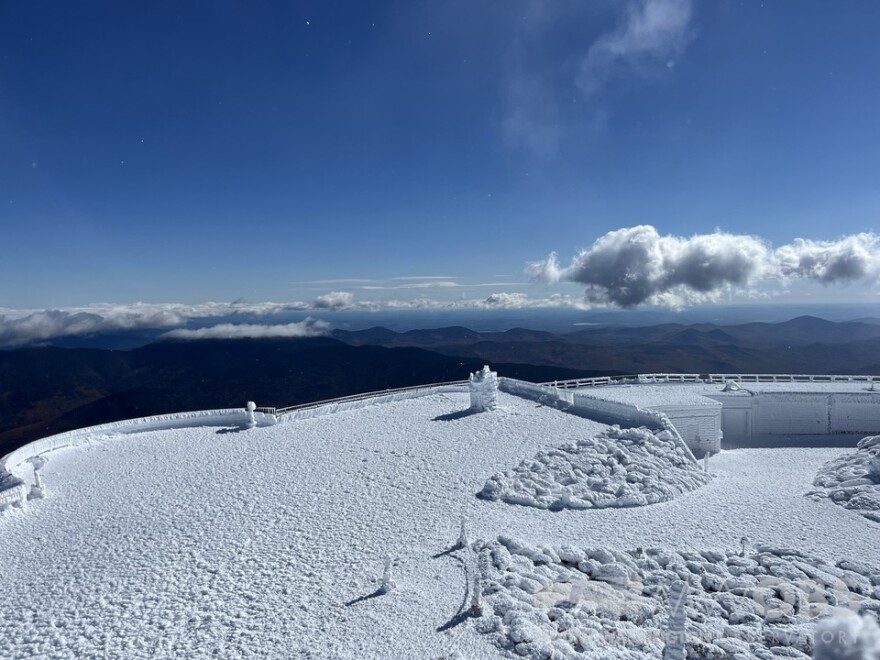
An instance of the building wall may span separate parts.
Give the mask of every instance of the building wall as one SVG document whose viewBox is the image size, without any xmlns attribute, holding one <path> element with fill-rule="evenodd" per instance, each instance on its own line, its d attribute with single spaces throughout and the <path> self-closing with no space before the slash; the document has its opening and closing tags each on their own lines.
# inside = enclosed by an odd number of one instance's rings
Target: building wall
<svg viewBox="0 0 880 660">
<path fill-rule="evenodd" d="M 880 433 L 880 392 L 848 393 L 758 393 L 753 396 L 741 395 L 718 395 L 711 398 L 722 402 L 721 427 L 725 438 L 733 439 L 774 435 L 825 435 L 849 433 L 870 435 Z"/>
<path fill-rule="evenodd" d="M 869 435 L 880 433 L 880 393 L 865 392 L 859 393 L 836 394 L 832 395 L 829 416 L 832 433 L 852 433 Z"/>
<path fill-rule="evenodd" d="M 722 406 L 695 406 L 686 408 L 662 409 L 679 432 L 683 439 L 696 454 L 715 453 L 721 449 L 722 411 Z"/>
<path fill-rule="evenodd" d="M 820 393 L 772 393 L 753 396 L 752 413 L 752 436 L 777 435 L 805 435 L 830 433 L 828 418 L 829 395 Z"/>
</svg>

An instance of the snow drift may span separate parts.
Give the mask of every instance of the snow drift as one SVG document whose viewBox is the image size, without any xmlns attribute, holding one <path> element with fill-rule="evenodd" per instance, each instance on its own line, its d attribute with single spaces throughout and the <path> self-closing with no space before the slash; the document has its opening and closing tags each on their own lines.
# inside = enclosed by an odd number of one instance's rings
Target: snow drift
<svg viewBox="0 0 880 660">
<path fill-rule="evenodd" d="M 491 476 L 479 494 L 481 498 L 554 510 L 642 506 L 670 500 L 682 493 L 694 490 L 707 483 L 711 478 L 695 464 L 669 431 L 655 432 L 643 427 L 624 429 L 615 426 L 599 435 L 538 453 L 533 459 L 523 461 L 516 468 Z"/>
<path fill-rule="evenodd" d="M 815 499 L 827 497 L 840 506 L 857 511 L 869 519 L 880 522 L 880 436 L 870 436 L 862 439 L 857 446 L 857 451 L 827 463 L 817 474 L 813 484 L 821 489 L 807 494 Z"/>
</svg>

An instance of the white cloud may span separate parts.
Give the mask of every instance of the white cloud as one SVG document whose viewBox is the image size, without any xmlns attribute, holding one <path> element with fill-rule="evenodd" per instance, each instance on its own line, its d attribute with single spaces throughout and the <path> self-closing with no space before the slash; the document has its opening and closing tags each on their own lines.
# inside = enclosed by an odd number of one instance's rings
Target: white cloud
<svg viewBox="0 0 880 660">
<path fill-rule="evenodd" d="M 172 310 L 155 309 L 143 313 L 133 310 L 122 311 L 112 316 L 104 316 L 98 313 L 82 311 L 48 310 L 36 311 L 10 319 L 11 314 L 0 315 L 0 346 L 16 346 L 35 341 L 44 341 L 55 337 L 71 335 L 84 335 L 100 332 L 170 327 L 180 324 L 185 320 Z"/>
<path fill-rule="evenodd" d="M 815 241 L 800 239 L 774 250 L 763 240 L 755 236 L 731 234 L 719 231 L 690 237 L 662 236 L 649 224 L 609 232 L 596 240 L 590 248 L 579 252 L 568 267 L 560 267 L 555 253 L 551 253 L 545 260 L 526 264 L 526 274 L 550 284 L 562 280 L 585 284 L 585 297 L 589 302 L 627 307 L 648 304 L 674 308 L 720 300 L 722 296 L 734 294 L 757 297 L 753 287 L 761 281 L 798 279 L 829 284 L 854 281 L 875 282 L 880 278 L 880 238 L 870 233 L 857 234 L 834 241 Z"/>
<path fill-rule="evenodd" d="M 353 293 L 347 292 L 335 291 L 316 297 L 314 303 L 314 309 L 341 310 L 351 308 L 355 301 Z"/>
<path fill-rule="evenodd" d="M 176 329 L 164 334 L 163 338 L 184 339 L 226 339 L 279 337 L 292 338 L 315 337 L 327 334 L 330 328 L 330 323 L 309 317 L 301 322 L 274 325 L 268 324 L 238 324 L 226 323 L 199 329 Z"/>
<path fill-rule="evenodd" d="M 295 301 L 282 303 L 272 302 L 249 303 L 245 302 L 208 302 L 195 304 L 173 303 L 140 303 L 120 304 L 98 303 L 85 306 L 60 309 L 34 310 L 0 309 L 0 346 L 19 346 L 65 336 L 81 336 L 107 332 L 171 328 L 184 325 L 189 321 L 226 317 L 269 317 L 274 315 L 319 309 L 328 310 L 341 309 L 346 296 L 353 300 L 352 294 L 345 294 L 341 298 L 338 293 L 317 299 L 312 303 Z"/>
<path fill-rule="evenodd" d="M 790 245 L 778 248 L 777 253 L 782 276 L 814 279 L 824 283 L 843 282 L 862 280 L 877 280 L 880 273 L 880 238 L 872 233 L 861 233 L 845 237 L 837 241 L 815 241 L 804 239 L 797 239 Z"/>
<path fill-rule="evenodd" d="M 565 308 L 585 310 L 591 308 L 583 298 L 559 294 L 554 294 L 548 297 L 536 298 L 523 293 L 515 292 L 495 292 L 484 298 L 470 299 L 461 299 L 453 301 L 440 301 L 429 298 L 418 298 L 410 300 L 388 300 L 377 303 L 361 303 L 366 309 L 368 305 L 374 310 L 444 310 L 448 311 L 461 310 L 478 310 L 560 308 Z"/>
</svg>

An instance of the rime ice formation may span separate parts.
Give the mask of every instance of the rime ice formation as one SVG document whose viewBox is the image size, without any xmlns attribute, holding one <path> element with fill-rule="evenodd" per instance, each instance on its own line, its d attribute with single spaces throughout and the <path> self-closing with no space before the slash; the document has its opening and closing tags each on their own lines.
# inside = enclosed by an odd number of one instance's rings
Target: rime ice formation
<svg viewBox="0 0 880 660">
<path fill-rule="evenodd" d="M 482 498 L 554 510 L 641 506 L 670 500 L 682 493 L 693 490 L 709 482 L 711 477 L 686 456 L 682 448 L 667 431 L 653 432 L 645 428 L 627 429 L 612 427 L 600 435 L 539 452 L 534 458 L 525 460 L 513 469 L 494 475 L 487 481 L 480 494 Z"/>
<path fill-rule="evenodd" d="M 256 408 L 256 404 L 252 401 L 248 401 L 246 407 L 246 420 L 245 424 L 247 428 L 252 428 L 256 426 L 255 412 Z"/>
<path fill-rule="evenodd" d="M 480 553 L 489 559 L 483 578 L 483 595 L 493 615 L 482 618 L 477 627 L 502 649 L 524 658 L 649 660 L 659 658 L 702 658 L 771 660 L 775 658 L 808 658 L 813 650 L 817 621 L 833 613 L 876 618 L 880 609 L 880 575 L 863 566 L 845 562 L 831 563 L 791 550 L 762 547 L 746 558 L 734 551 L 671 551 L 651 548 L 642 553 L 603 548 L 589 549 L 569 545 L 534 547 L 502 535 L 498 540 L 480 544 Z M 685 595 L 684 607 L 678 611 L 670 605 L 673 588 L 681 581 Z M 682 649 L 667 647 L 670 616 L 674 632 L 684 630 Z"/>
<path fill-rule="evenodd" d="M 10 507 L 19 507 L 26 501 L 28 490 L 23 480 L 13 475 L 4 473 L 0 470 L 0 512 Z"/>
<path fill-rule="evenodd" d="M 382 594 L 386 594 L 394 590 L 397 586 L 393 577 L 393 560 L 388 554 L 384 558 L 383 571 L 379 591 Z"/>
<path fill-rule="evenodd" d="M 669 619 L 667 623 L 665 644 L 663 656 L 664 660 L 685 660 L 686 654 L 686 625 L 687 621 L 686 602 L 688 587 L 688 583 L 682 580 L 676 580 L 669 588 L 668 599 Z"/>
<path fill-rule="evenodd" d="M 35 464 L 34 469 L 34 482 L 28 494 L 28 499 L 41 499 L 45 497 L 45 487 L 38 468 Z"/>
<path fill-rule="evenodd" d="M 827 497 L 837 504 L 860 513 L 873 521 L 880 522 L 880 435 L 863 438 L 858 444 L 856 452 L 845 455 L 826 464 L 817 475 L 813 484 L 821 489 L 812 492 L 808 496 L 815 498 Z"/>
<path fill-rule="evenodd" d="M 482 370 L 470 374 L 469 381 L 469 386 L 471 405 L 471 409 L 478 412 L 489 411 L 494 411 L 497 407 L 498 385 L 498 376 L 496 372 L 491 371 L 487 364 Z"/>
</svg>

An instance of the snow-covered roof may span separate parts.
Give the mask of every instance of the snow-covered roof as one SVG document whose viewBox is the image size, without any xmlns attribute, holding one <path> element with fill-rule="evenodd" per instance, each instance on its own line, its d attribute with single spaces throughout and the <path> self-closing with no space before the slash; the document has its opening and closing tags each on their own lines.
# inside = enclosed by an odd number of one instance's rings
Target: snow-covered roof
<svg viewBox="0 0 880 660">
<path fill-rule="evenodd" d="M 876 391 L 880 396 L 880 387 L 872 391 L 870 384 L 861 382 L 807 382 L 803 383 L 791 382 L 779 382 L 777 383 L 737 383 L 738 390 L 724 392 L 724 384 L 684 383 L 627 384 L 587 387 L 573 391 L 592 397 L 653 409 L 666 409 L 677 406 L 720 406 L 719 402 L 713 399 L 718 396 L 748 396 L 752 393 L 865 393 Z"/>
<path fill-rule="evenodd" d="M 706 397 L 701 385 L 666 383 L 661 384 L 627 384 L 585 388 L 575 391 L 587 396 L 648 408 L 662 408 L 670 406 L 696 406 L 719 407 L 719 403 Z M 720 390 L 720 386 L 714 389 Z"/>
</svg>

